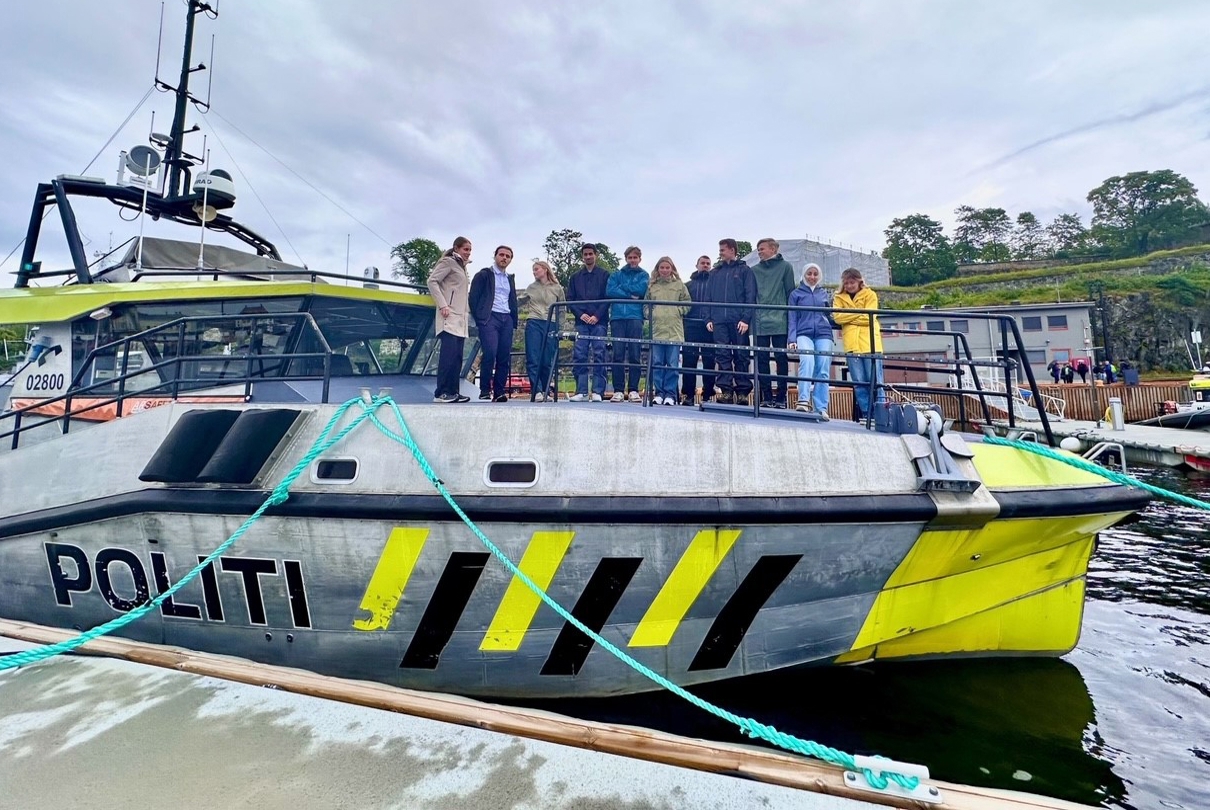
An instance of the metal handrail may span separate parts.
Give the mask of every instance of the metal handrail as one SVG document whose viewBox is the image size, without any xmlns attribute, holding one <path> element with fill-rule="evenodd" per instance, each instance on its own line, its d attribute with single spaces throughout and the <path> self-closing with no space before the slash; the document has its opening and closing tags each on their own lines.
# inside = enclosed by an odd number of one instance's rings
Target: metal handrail
<svg viewBox="0 0 1210 810">
<path fill-rule="evenodd" d="M 210 268 L 183 267 L 177 268 L 142 270 L 131 275 L 131 283 L 145 277 L 178 277 L 184 274 L 210 276 L 216 281 L 221 276 L 231 277 L 243 280 L 270 281 L 274 279 L 263 279 L 259 276 L 290 277 L 302 277 L 314 282 L 320 279 L 330 279 L 359 282 L 362 289 L 366 284 L 396 288 L 413 293 L 429 295 L 428 286 L 387 279 L 359 279 L 333 272 L 290 268 L 255 270 L 235 270 L 219 268 Z"/>
<path fill-rule="evenodd" d="M 999 323 L 1001 340 L 1001 356 L 985 361 L 972 357 L 967 337 L 961 332 L 933 330 L 908 330 L 915 334 L 946 335 L 954 340 L 955 349 L 954 374 L 959 379 L 956 387 L 942 390 L 924 386 L 898 385 L 899 390 L 958 396 L 961 408 L 961 398 L 968 394 L 978 397 L 985 420 L 991 422 L 987 399 L 993 395 L 985 389 L 976 368 L 991 367 L 1003 369 L 1006 378 L 1019 367 L 1024 371 L 1028 387 L 1038 403 L 1044 401 L 1029 363 L 1017 363 L 1013 356 L 1024 356 L 1024 339 L 1011 315 L 977 312 L 960 312 L 963 318 Z M 780 311 L 856 314 L 866 318 L 870 335 L 870 351 L 862 355 L 893 368 L 916 366 L 901 366 L 902 359 L 888 358 L 884 352 L 876 352 L 875 323 L 880 316 L 899 317 L 903 310 L 829 308 L 763 304 L 691 302 L 716 308 Z M 570 306 L 609 305 L 620 303 L 618 299 L 598 299 L 556 302 L 547 309 L 547 320 L 557 323 L 570 314 Z M 652 321 L 652 308 L 658 306 L 684 307 L 688 302 L 644 300 L 644 324 L 649 335 Z M 749 345 L 733 347 L 750 355 L 790 354 L 788 349 Z M 1039 409 L 1039 417 L 1048 442 L 1053 447 L 1055 440 L 1045 409 Z M 887 387 L 885 382 L 877 382 L 878 375 L 872 374 L 868 384 L 871 404 L 875 403 L 878 389 Z M 762 373 L 754 361 L 751 372 L 753 391 L 759 391 Z M 607 342 L 635 340 L 605 336 L 581 337 L 576 333 L 575 340 L 589 339 Z M 798 380 L 798 376 L 767 374 L 763 378 L 777 380 L 784 384 Z M 1018 421 L 1011 400 L 1007 404 L 1009 426 L 1014 427 Z M 829 384 L 856 389 L 856 384 L 846 380 L 828 380 Z M 613 364 L 608 361 L 594 362 L 590 360 L 583 364 L 590 369 Z M 557 352 L 551 371 L 551 378 L 557 378 L 560 364 Z M 753 416 L 760 416 L 759 394 L 753 398 Z M 646 372 L 650 381 L 654 365 L 649 351 Z M 542 351 L 546 353 L 551 334 L 548 330 L 543 336 Z M 968 368 L 973 388 L 966 388 L 962 382 Z M 680 373 L 697 373 L 698 370 L 678 366 L 674 369 Z M 679 346 L 719 346 L 715 344 L 687 343 L 682 341 Z M 879 323 L 879 334 L 901 331 L 892 327 L 883 329 Z M 865 414 L 866 427 L 872 425 L 872 414 Z M 834 351 L 826 353 L 834 357 L 852 354 Z M 655 342 L 649 338 L 641 341 L 649 346 Z M 549 389 L 549 378 L 544 381 L 543 390 Z M 561 330 L 555 330 L 559 336 L 566 334 Z"/>
</svg>

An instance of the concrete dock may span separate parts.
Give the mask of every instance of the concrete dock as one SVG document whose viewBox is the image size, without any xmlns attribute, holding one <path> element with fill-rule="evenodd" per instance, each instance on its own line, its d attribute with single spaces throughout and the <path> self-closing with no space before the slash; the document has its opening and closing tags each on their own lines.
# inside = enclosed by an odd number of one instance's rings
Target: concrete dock
<svg viewBox="0 0 1210 810">
<path fill-rule="evenodd" d="M 0 673 L 0 808 L 52 807 L 103 810 L 140 806 L 305 810 L 309 808 L 569 808 L 796 808 L 808 810 L 867 810 L 879 806 L 922 808 L 922 803 L 883 796 L 870 803 L 850 789 L 838 768 L 761 749 L 690 739 L 643 729 L 582 721 L 548 713 L 319 676 L 311 673 L 119 639 L 101 639 L 86 646 L 134 661 L 71 655 Z M 929 781 L 940 790 L 940 807 L 962 810 L 1075 810 L 1081 806 L 1037 796 Z M 0 620 L 0 654 L 27 648 L 33 635 L 64 635 L 62 631 Z M 400 712 L 415 701 L 432 715 L 462 714 L 457 724 Z M 627 738 L 626 756 L 599 750 L 619 736 Z M 313 696 L 326 690 L 339 690 L 350 703 Z M 527 735 L 489 730 L 510 724 L 531 729 Z M 229 672 L 236 680 L 197 674 L 207 670 Z"/>
<path fill-rule="evenodd" d="M 1188 468 L 1210 473 L 1210 432 L 1126 424 L 1122 430 L 1113 430 L 1109 423 L 1077 420 L 1051 421 L 1049 426 L 1056 437 L 1074 437 L 1081 442 L 1081 453 L 1101 442 L 1116 442 L 1122 445 L 1129 463 Z M 1035 433 L 1040 440 L 1045 436 L 1041 421 L 1018 421 L 1015 432 L 1029 431 Z M 1013 437 L 1004 420 L 996 420 L 997 432 Z"/>
</svg>

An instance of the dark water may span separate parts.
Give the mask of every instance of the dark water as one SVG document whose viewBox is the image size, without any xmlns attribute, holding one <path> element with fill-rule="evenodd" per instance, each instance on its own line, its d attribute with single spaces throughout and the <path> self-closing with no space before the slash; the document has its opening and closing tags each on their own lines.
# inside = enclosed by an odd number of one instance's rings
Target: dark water
<svg viewBox="0 0 1210 810">
<path fill-rule="evenodd" d="M 872 753 L 924 764 L 941 780 L 1033 792 L 1106 808 L 1210 808 L 1210 513 L 1157 501 L 1134 523 L 1104 532 L 1091 566 L 1083 634 L 1078 648 L 1063 659 L 1021 659 L 895 664 L 778 673 L 695 690 L 712 702 L 799 736 L 853 753 Z M 683 734 L 723 740 L 740 740 L 733 728 L 665 693 L 637 698 L 583 701 L 551 708 L 589 718 L 656 727 Z M 1155 485 L 1209 500 L 1210 482 L 1190 480 L 1173 471 L 1138 469 L 1132 471 Z"/>
</svg>

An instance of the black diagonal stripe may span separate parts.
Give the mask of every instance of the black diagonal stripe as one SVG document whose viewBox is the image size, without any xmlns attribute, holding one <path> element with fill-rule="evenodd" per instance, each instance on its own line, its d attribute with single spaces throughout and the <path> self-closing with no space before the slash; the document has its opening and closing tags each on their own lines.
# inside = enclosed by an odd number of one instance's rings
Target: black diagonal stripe
<svg viewBox="0 0 1210 810">
<path fill-rule="evenodd" d="M 719 613 L 689 667 L 689 671 L 726 668 L 758 612 L 799 561 L 803 555 L 768 555 L 760 558 Z"/>
<path fill-rule="evenodd" d="M 489 554 L 485 552 L 453 552 L 450 557 L 400 665 L 400 668 L 433 669 L 437 667 L 441 652 L 449 641 L 489 558 Z"/>
<path fill-rule="evenodd" d="M 597 566 L 571 612 L 573 616 L 594 632 L 600 632 L 642 562 L 642 558 L 604 558 Z M 593 640 L 569 622 L 564 624 L 541 671 L 542 675 L 577 675 L 593 646 Z"/>
</svg>

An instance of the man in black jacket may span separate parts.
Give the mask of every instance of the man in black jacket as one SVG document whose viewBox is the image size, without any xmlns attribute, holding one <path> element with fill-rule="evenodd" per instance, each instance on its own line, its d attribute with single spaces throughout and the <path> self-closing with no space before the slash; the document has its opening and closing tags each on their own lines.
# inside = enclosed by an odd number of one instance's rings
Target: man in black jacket
<svg viewBox="0 0 1210 810">
<path fill-rule="evenodd" d="M 707 292 L 712 264 L 710 257 L 703 255 L 697 261 L 696 268 L 687 284 L 691 299 L 694 303 L 683 320 L 686 343 L 708 344 L 713 342 L 712 336 L 706 327 L 708 307 L 701 303 L 708 301 Z M 682 365 L 687 369 L 696 369 L 700 357 L 702 368 L 702 402 L 709 401 L 715 396 L 714 385 L 715 352 L 714 348 L 684 346 L 682 350 Z M 687 371 L 682 374 L 681 405 L 695 405 L 697 376 Z"/>
<path fill-rule="evenodd" d="M 508 402 L 507 385 L 513 334 L 519 322 L 519 310 L 514 276 L 505 272 L 513 257 L 512 248 L 502 245 L 495 250 L 493 266 L 481 269 L 471 281 L 469 295 L 469 309 L 477 324 L 483 355 L 480 371 L 480 401 Z"/>
<path fill-rule="evenodd" d="M 731 347 L 749 346 L 749 331 L 754 319 L 757 288 L 755 276 L 749 266 L 737 257 L 737 241 L 729 238 L 719 241 L 720 263 L 711 271 L 707 289 L 707 297 L 712 306 L 708 307 L 708 320 L 706 326 L 716 345 L 715 356 L 719 373 L 715 382 L 721 392 L 716 401 L 728 404 L 747 404 L 753 381 L 748 375 L 749 353 L 744 349 Z"/>
<path fill-rule="evenodd" d="M 575 272 L 570 279 L 567 292 L 569 308 L 574 318 L 578 337 L 573 348 L 573 371 L 576 381 L 576 392 L 570 399 L 577 402 L 588 401 L 600 402 L 605 388 L 605 337 L 609 319 L 610 303 L 578 304 L 573 302 L 605 299 L 609 272 L 597 266 L 597 251 L 595 243 L 585 243 L 581 249 L 583 267 Z M 588 382 L 590 361 L 593 386 L 589 391 Z"/>
</svg>

